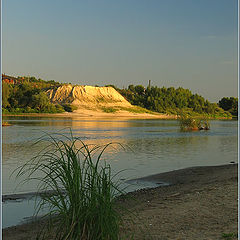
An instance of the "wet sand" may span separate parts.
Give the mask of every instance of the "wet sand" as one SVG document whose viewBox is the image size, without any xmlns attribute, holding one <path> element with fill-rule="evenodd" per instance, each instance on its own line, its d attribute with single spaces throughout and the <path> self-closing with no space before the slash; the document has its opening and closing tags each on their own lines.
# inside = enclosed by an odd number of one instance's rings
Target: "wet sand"
<svg viewBox="0 0 240 240">
<path fill-rule="evenodd" d="M 138 181 L 151 181 L 157 183 L 166 182 L 171 185 L 148 189 L 144 189 L 129 193 L 122 197 L 118 200 L 119 204 L 134 214 L 125 213 L 123 216 L 124 223 L 121 229 L 122 236 L 129 236 L 134 234 L 133 239 L 139 240 L 148 239 L 161 240 L 174 239 L 191 240 L 195 239 L 204 240 L 211 240 L 224 239 L 223 234 L 230 233 L 237 234 L 238 208 L 237 194 L 238 188 L 238 164 L 230 164 L 228 165 L 209 167 L 198 167 L 190 168 L 159 174 L 138 179 Z M 42 226 L 43 222 L 38 222 L 7 228 L 3 230 L 3 239 L 11 240 L 36 239 L 37 232 Z"/>
</svg>

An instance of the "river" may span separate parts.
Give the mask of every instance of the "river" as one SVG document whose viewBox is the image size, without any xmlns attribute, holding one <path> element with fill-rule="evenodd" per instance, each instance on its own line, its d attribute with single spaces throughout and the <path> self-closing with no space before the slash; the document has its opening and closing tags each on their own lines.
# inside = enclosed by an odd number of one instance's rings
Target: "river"
<svg viewBox="0 0 240 240">
<path fill-rule="evenodd" d="M 3 170 L 2 183 L 3 195 L 7 194 L 32 192 L 36 191 L 36 183 L 32 182 L 24 185 L 20 184 L 21 178 L 16 178 L 13 172 L 17 167 L 21 166 L 37 154 L 46 147 L 46 143 L 42 142 L 36 145 L 32 145 L 40 137 L 47 133 L 52 134 L 59 132 L 69 136 L 71 130 L 74 136 L 79 137 L 87 144 L 94 144 L 103 145 L 111 142 L 120 143 L 124 148 L 117 144 L 107 149 L 103 156 L 103 160 L 107 161 L 111 166 L 114 173 L 124 170 L 118 176 L 123 182 L 132 179 L 163 172 L 194 166 L 204 166 L 228 164 L 231 162 L 237 162 L 238 151 L 237 150 L 237 132 L 238 122 L 233 120 L 214 120 L 210 121 L 210 131 L 202 131 L 184 132 L 180 131 L 178 120 L 170 120 L 148 119 L 143 120 L 137 119 L 127 119 L 121 118 L 115 119 L 77 118 L 30 117 L 22 116 L 15 117 L 3 117 L 3 120 L 9 122 L 12 126 L 4 127 L 2 136 L 3 146 L 3 151 L 2 166 Z M 19 217 L 14 222 L 11 214 L 15 215 L 20 203 L 11 201 L 3 204 L 3 227 L 11 226 L 18 223 L 23 218 L 22 213 L 17 214 Z M 138 186 L 128 186 L 131 191 L 140 187 Z M 20 202 L 26 206 L 21 209 L 28 208 L 26 201 Z M 25 215 L 29 216 L 33 209 L 28 211 Z"/>
</svg>

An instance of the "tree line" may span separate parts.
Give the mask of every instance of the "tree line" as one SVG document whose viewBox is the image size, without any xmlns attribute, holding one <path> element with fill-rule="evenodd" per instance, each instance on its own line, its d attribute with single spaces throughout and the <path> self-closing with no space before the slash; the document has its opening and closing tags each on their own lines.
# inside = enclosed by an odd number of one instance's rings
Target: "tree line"
<svg viewBox="0 0 240 240">
<path fill-rule="evenodd" d="M 129 85 L 128 88 L 122 89 L 117 88 L 112 85 L 115 89 L 127 99 L 131 104 L 140 106 L 145 108 L 149 110 L 161 113 L 174 114 L 178 114 L 181 112 L 203 114 L 207 114 L 215 116 L 230 116 L 229 111 L 232 115 L 237 113 L 237 98 L 231 98 L 230 104 L 228 98 L 224 98 L 217 103 L 211 103 L 198 94 L 193 94 L 189 89 L 185 89 L 181 87 L 176 89 L 173 87 L 166 88 L 166 87 L 149 86 L 146 88 L 141 85 Z"/>
<path fill-rule="evenodd" d="M 211 103 L 198 94 L 193 94 L 189 89 L 169 87 L 169 88 L 164 87 L 150 86 L 146 88 L 141 85 L 130 85 L 126 88 L 121 89 L 116 87 L 113 85 L 105 85 L 113 87 L 131 103 L 131 104 L 139 106 L 155 112 L 171 114 L 178 114 L 181 112 L 201 114 L 207 114 L 215 116 L 230 116 L 232 115 L 237 116 L 238 112 L 238 99 L 233 97 L 224 97 L 217 103 Z M 21 113 L 19 112 L 46 113 L 57 113 L 67 111 L 73 111 L 74 107 L 68 104 L 62 105 L 56 104 L 52 104 L 46 94 L 46 90 L 56 88 L 64 84 L 53 80 L 47 81 L 33 77 L 21 77 L 21 83 L 17 84 L 10 84 L 3 81 L 2 84 L 2 101 L 3 113 L 12 112 Z"/>
<path fill-rule="evenodd" d="M 45 81 L 41 79 L 37 79 L 34 77 L 22 77 L 20 84 L 10 84 L 4 81 L 2 83 L 2 103 L 3 113 L 60 113 L 66 111 L 70 112 L 74 110 L 74 106 L 67 104 L 62 105 L 56 104 L 51 103 L 49 98 L 46 93 L 46 90 L 56 88 L 62 85 L 62 84 L 53 80 Z"/>
<path fill-rule="evenodd" d="M 219 102 L 219 106 L 226 111 L 228 111 L 234 116 L 238 116 L 238 98 L 232 97 L 223 97 Z"/>
</svg>

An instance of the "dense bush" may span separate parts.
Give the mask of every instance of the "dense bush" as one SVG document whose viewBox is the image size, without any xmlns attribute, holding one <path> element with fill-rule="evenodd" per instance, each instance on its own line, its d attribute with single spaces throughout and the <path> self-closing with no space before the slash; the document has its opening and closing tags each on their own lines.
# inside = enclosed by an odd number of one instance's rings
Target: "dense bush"
<svg viewBox="0 0 240 240">
<path fill-rule="evenodd" d="M 32 77 L 22 77 L 20 83 L 16 84 L 9 84 L 5 82 L 2 82 L 2 101 L 3 113 L 17 113 L 15 114 L 22 113 L 59 113 L 64 112 L 63 106 L 57 105 L 52 104 L 46 94 L 45 90 L 59 85 L 59 83 L 53 81 L 46 81 Z"/>
<path fill-rule="evenodd" d="M 153 111 L 162 113 L 178 115 L 179 111 L 190 112 L 197 114 L 206 114 L 211 115 L 214 117 L 229 117 L 231 114 L 237 116 L 238 112 L 238 99 L 233 97 L 227 98 L 225 97 L 220 100 L 218 104 L 214 103 L 211 103 L 198 94 L 193 94 L 189 89 L 169 87 L 170 88 L 152 86 L 145 87 L 141 85 L 129 85 L 127 89 L 120 89 L 113 85 L 106 85 L 114 88 L 128 100 L 132 104 Z M 21 80 L 19 84 L 8 84 L 5 82 L 2 83 L 2 106 L 5 110 L 4 111 L 19 113 L 19 111 L 26 112 L 43 112 L 56 113 L 65 111 L 72 112 L 78 108 L 70 104 L 64 104 L 63 106 L 51 104 L 45 92 L 47 89 L 54 88 L 54 89 L 61 85 L 61 84 L 52 80 L 46 81 L 32 77 L 19 77 Z"/>
<path fill-rule="evenodd" d="M 220 107 L 226 111 L 229 111 L 232 115 L 237 116 L 238 114 L 238 98 L 230 97 L 231 98 L 227 97 L 223 97 L 219 102 L 218 104 L 219 106 Z"/>
<path fill-rule="evenodd" d="M 188 115 L 180 115 L 179 119 L 180 127 L 181 130 L 188 130 L 186 131 L 193 130 L 208 130 L 210 129 L 210 125 L 207 119 L 194 118 Z"/>
<path fill-rule="evenodd" d="M 77 107 L 71 104 L 64 104 L 62 105 L 65 111 L 70 112 L 74 112 L 72 111 L 77 110 Z"/>
<path fill-rule="evenodd" d="M 178 112 L 183 110 L 186 111 L 191 111 L 200 114 L 222 115 L 229 116 L 228 114 L 224 113 L 224 110 L 219 108 L 216 103 L 211 103 L 207 100 L 206 100 L 201 96 L 197 94 L 193 94 L 189 89 L 185 89 L 180 87 L 176 89 L 173 87 L 166 88 L 164 87 L 161 88 L 157 87 L 147 87 L 146 89 L 141 85 L 133 86 L 135 85 L 129 85 L 128 89 L 117 89 L 131 104 L 140 106 L 156 112 L 171 114 L 178 114 Z"/>
</svg>

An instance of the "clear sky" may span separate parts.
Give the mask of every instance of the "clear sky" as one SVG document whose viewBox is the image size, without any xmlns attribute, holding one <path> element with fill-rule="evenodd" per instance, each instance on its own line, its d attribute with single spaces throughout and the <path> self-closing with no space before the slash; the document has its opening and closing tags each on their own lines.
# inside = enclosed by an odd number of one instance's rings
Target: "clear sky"
<svg viewBox="0 0 240 240">
<path fill-rule="evenodd" d="M 119 87 L 126 87 L 130 84 L 147 86 L 149 78 L 152 82 L 152 85 L 170 87 L 182 87 L 190 89 L 193 93 L 197 93 L 212 101 L 218 101 L 224 96 L 237 96 L 237 0 L 82 0 L 3 0 L 3 72 L 14 76 L 25 75 L 35 76 L 42 79 L 86 85 L 100 85 L 113 84 Z"/>
</svg>

